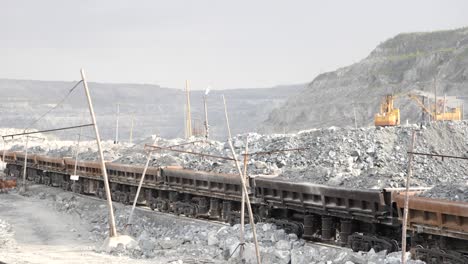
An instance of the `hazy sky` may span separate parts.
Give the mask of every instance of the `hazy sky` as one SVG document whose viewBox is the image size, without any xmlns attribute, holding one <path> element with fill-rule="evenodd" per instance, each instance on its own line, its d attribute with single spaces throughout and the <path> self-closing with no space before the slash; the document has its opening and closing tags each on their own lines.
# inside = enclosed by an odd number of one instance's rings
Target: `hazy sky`
<svg viewBox="0 0 468 264">
<path fill-rule="evenodd" d="M 468 26 L 468 1 L 442 0 L 344 1 L 243 1 L 199 0 L 187 1 L 167 0 L 129 1 L 107 0 L 72 1 L 56 0 L 27 1 L 19 0 L 0 0 L 0 78 L 52 80 L 79 80 L 79 69 L 84 66 L 91 81 L 112 82 L 152 83 L 167 87 L 182 88 L 186 79 L 190 79 L 194 89 L 201 89 L 211 84 L 214 89 L 231 88 L 268 87 L 282 84 L 303 83 L 311 81 L 318 73 L 335 69 L 358 61 L 366 56 L 379 43 L 401 32 L 428 31 Z"/>
</svg>

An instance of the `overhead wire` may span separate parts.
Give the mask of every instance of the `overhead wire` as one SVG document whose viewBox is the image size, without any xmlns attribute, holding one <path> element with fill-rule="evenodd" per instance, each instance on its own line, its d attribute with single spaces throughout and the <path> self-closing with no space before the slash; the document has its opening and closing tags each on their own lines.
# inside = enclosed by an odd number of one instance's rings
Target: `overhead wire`
<svg viewBox="0 0 468 264">
<path fill-rule="evenodd" d="M 47 115 L 54 110 L 63 104 L 65 101 L 72 93 L 78 86 L 80 84 L 84 81 L 82 80 L 81 80 L 77 82 L 68 92 L 57 104 L 43 114 L 38 118 L 29 124 L 24 130 L 24 132 L 25 132 L 38 122 Z"/>
</svg>

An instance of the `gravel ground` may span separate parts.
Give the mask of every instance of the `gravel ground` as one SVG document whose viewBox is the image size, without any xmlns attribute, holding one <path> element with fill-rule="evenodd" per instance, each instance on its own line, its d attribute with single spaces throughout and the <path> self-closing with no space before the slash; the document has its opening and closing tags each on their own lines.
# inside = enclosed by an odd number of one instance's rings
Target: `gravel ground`
<svg viewBox="0 0 468 264">
<path fill-rule="evenodd" d="M 107 234 L 107 214 L 105 201 L 39 185 L 32 185 L 26 197 L 12 193 L 2 195 L 0 201 L 0 248 L 4 254 L 0 255 L 0 260 L 9 263 L 84 263 L 82 262 L 68 262 L 68 259 L 76 258 L 89 263 L 150 263 L 145 261 L 160 263 L 241 263 L 236 248 L 239 243 L 239 225 L 231 226 L 160 213 L 143 209 L 137 209 L 134 223 L 127 233 L 136 239 L 136 243 L 126 248 L 122 247 L 115 248 L 108 254 L 102 251 L 101 245 Z M 400 263 L 398 253 L 387 254 L 383 252 L 376 253 L 372 251 L 355 253 L 346 248 L 327 247 L 308 243 L 269 224 L 259 223 L 257 229 L 263 263 L 289 263 L 293 264 L 312 263 Z M 245 263 L 255 263 L 255 253 L 250 226 L 246 225 Z M 130 207 L 114 203 L 118 231 L 122 233 Z M 407 263 L 423 263 L 418 261 L 410 261 Z"/>
</svg>

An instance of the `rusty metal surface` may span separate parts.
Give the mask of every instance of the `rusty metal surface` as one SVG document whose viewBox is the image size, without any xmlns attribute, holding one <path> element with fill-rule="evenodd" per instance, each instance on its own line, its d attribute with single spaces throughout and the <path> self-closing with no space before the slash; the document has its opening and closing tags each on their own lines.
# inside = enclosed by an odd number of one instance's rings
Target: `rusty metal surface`
<svg viewBox="0 0 468 264">
<path fill-rule="evenodd" d="M 78 161 L 78 166 L 84 167 L 95 168 L 101 169 L 100 162 L 98 161 Z M 75 163 L 75 159 L 73 158 L 64 158 L 64 163 L 67 165 L 73 165 L 73 167 Z"/>
<path fill-rule="evenodd" d="M 162 175 L 165 185 L 171 189 L 193 194 L 198 195 L 206 195 L 206 196 L 239 201 L 241 200 L 241 181 L 238 175 L 230 174 L 217 174 L 183 169 L 163 168 L 162 171 Z"/>
<path fill-rule="evenodd" d="M 23 160 L 25 156 L 25 152 L 16 151 L 14 152 L 16 157 L 19 158 L 23 158 Z"/>
<path fill-rule="evenodd" d="M 426 211 L 431 212 L 436 212 L 453 215 L 459 216 L 468 217 L 468 202 L 453 201 L 424 197 L 414 196 L 414 194 L 418 192 L 413 192 L 409 200 L 409 207 L 410 209 Z M 403 206 L 404 194 L 402 193 L 394 194 L 394 198 L 399 208 Z"/>
<path fill-rule="evenodd" d="M 101 166 L 100 162 L 96 161 L 78 161 L 77 164 L 77 172 L 80 172 L 80 176 L 98 176 L 98 177 L 102 176 L 101 170 Z M 64 162 L 66 166 L 66 170 L 70 175 L 74 173 L 75 159 L 71 158 L 64 158 Z"/>
<path fill-rule="evenodd" d="M 406 188 L 385 188 L 383 189 L 385 196 L 385 203 L 388 204 L 392 204 L 395 200 L 395 196 L 400 195 L 398 194 L 406 190 Z M 409 190 L 409 194 L 412 195 L 418 194 L 430 189 L 430 187 L 410 187 Z"/>
<path fill-rule="evenodd" d="M 257 197 L 261 197 L 266 203 L 279 208 L 285 207 L 297 210 L 306 211 L 323 215 L 328 215 L 352 219 L 358 219 L 366 222 L 375 223 L 380 223 L 388 225 L 393 225 L 397 224 L 392 218 L 392 213 L 391 206 L 387 205 L 383 190 L 360 190 L 306 183 L 293 183 L 284 181 L 268 179 L 256 179 Z"/>
<path fill-rule="evenodd" d="M 420 197 L 412 195 L 409 200 L 408 228 L 420 232 L 424 232 L 432 234 L 442 235 L 459 238 L 468 239 L 468 202 L 461 202 L 429 198 L 425 197 Z M 400 219 L 401 219 L 402 215 L 401 211 L 404 204 L 404 193 L 399 193 L 393 196 L 397 205 Z"/>
<path fill-rule="evenodd" d="M 26 156 L 25 152 L 21 152 L 17 151 L 18 152 L 14 152 L 15 154 L 16 161 L 24 161 L 25 156 Z M 34 165 L 36 161 L 35 158 L 36 155 L 32 154 L 28 154 L 28 163 L 33 163 Z"/>
<path fill-rule="evenodd" d="M 112 170 L 126 172 L 143 174 L 142 173 L 144 169 L 144 166 L 140 165 L 120 164 L 118 163 L 107 162 L 105 167 L 109 170 Z M 147 174 L 155 175 L 159 175 L 160 173 L 160 169 L 156 167 L 148 167 L 147 172 Z"/>
<path fill-rule="evenodd" d="M 15 152 L 7 151 L 6 150 L 5 157 L 5 161 L 3 161 L 8 163 L 11 162 L 15 162 L 16 160 L 16 154 Z"/>
<path fill-rule="evenodd" d="M 47 171 L 64 172 L 65 170 L 65 164 L 63 158 L 51 157 L 50 156 L 36 155 L 35 157 L 36 163 L 36 167 L 40 169 L 49 170 Z"/>
<path fill-rule="evenodd" d="M 22 168 L 23 172 L 23 181 L 22 186 L 26 185 L 25 180 L 26 182 L 26 175 L 28 175 L 27 171 L 29 171 L 28 168 L 35 168 L 37 167 L 36 156 L 35 154 L 31 154 L 29 155 L 28 156 L 26 152 L 15 152 L 15 156 L 16 158 L 15 163 Z M 25 158 L 27 159 L 25 162 Z M 27 142 L 26 145 L 27 147 Z"/>
<path fill-rule="evenodd" d="M 4 180 L 0 179 L 0 192 L 5 192 L 9 190 L 10 189 L 16 188 L 17 184 L 15 179 L 9 180 Z"/>
<path fill-rule="evenodd" d="M 353 189 L 341 187 L 336 187 L 316 184 L 306 183 L 297 183 L 278 180 L 256 178 L 255 181 L 257 187 L 262 188 L 273 189 L 285 191 L 316 195 L 330 197 L 359 200 L 364 201 L 376 203 L 380 205 L 385 205 L 385 202 L 382 196 L 382 190 L 373 190 Z"/>
<path fill-rule="evenodd" d="M 42 162 L 54 163 L 62 165 L 66 164 L 65 163 L 63 158 L 56 157 L 52 157 L 43 155 L 35 155 L 35 158 L 37 163 Z"/>
<path fill-rule="evenodd" d="M 167 168 L 162 168 L 164 178 L 171 177 L 175 177 L 180 178 L 197 180 L 201 181 L 216 182 L 220 183 L 239 184 L 240 186 L 241 181 L 238 175 L 232 174 L 228 174 L 212 173 L 208 172 L 191 170 L 166 167 Z"/>
</svg>

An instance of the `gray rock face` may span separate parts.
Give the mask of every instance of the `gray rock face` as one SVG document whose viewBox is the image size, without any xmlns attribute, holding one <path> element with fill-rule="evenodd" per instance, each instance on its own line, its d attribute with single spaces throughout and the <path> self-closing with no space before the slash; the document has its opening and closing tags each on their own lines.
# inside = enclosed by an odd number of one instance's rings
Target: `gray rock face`
<svg viewBox="0 0 468 264">
<path fill-rule="evenodd" d="M 373 124 L 374 114 L 378 112 L 380 102 L 385 94 L 397 94 L 414 90 L 422 90 L 434 93 L 433 82 L 437 77 L 436 85 L 439 95 L 467 96 L 468 71 L 466 69 L 468 65 L 468 28 L 425 33 L 418 33 L 400 34 L 380 44 L 370 55 L 359 62 L 332 72 L 324 73 L 315 78 L 308 86 L 295 96 L 291 96 L 284 105 L 272 111 L 259 132 L 293 132 L 305 129 L 334 126 L 344 127 L 349 126 L 354 127 L 356 120 L 357 126 L 365 126 Z M 419 121 L 421 116 L 421 109 L 408 98 L 402 97 L 396 101 L 396 106 L 400 108 L 402 123 Z M 358 116 L 355 121 L 354 112 Z"/>
</svg>

